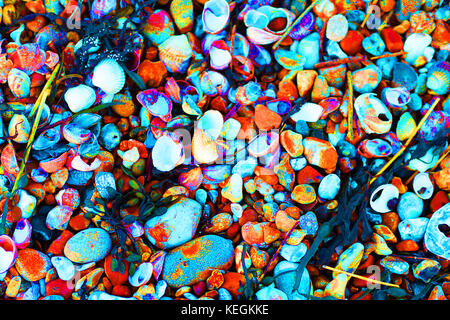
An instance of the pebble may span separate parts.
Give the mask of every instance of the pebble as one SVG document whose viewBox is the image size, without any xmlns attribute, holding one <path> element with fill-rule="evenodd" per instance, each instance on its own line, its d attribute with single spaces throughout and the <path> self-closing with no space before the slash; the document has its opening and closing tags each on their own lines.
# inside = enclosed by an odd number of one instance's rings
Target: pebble
<svg viewBox="0 0 450 320">
<path fill-rule="evenodd" d="M 301 258 L 306 254 L 307 248 L 305 244 L 303 243 L 298 244 L 300 245 L 294 245 L 284 244 L 281 249 L 280 254 L 283 258 L 290 262 L 296 263 L 300 262 Z"/>
<path fill-rule="evenodd" d="M 97 262 L 104 258 L 107 255 L 111 248 L 111 239 L 108 233 L 102 229 L 98 228 L 89 228 L 76 234 L 68 240 L 64 247 L 64 254 L 71 262 L 78 263 Z"/>
<path fill-rule="evenodd" d="M 70 260 L 65 257 L 61 256 L 55 256 L 51 258 L 51 262 L 52 264 L 55 268 L 59 278 L 62 280 L 67 281 L 71 280 L 75 275 L 76 269 L 75 271 L 75 266 Z"/>
<path fill-rule="evenodd" d="M 421 241 L 424 236 L 427 226 L 429 222 L 429 218 L 421 217 L 419 218 L 407 219 L 400 222 L 398 226 L 398 230 L 400 234 L 402 240 L 407 240 L 409 239 L 414 241 L 417 243 Z"/>
<path fill-rule="evenodd" d="M 165 214 L 149 219 L 145 224 L 145 234 L 151 243 L 161 249 L 170 249 L 181 245 L 192 239 L 196 231 L 202 212 L 202 206 L 194 200 L 183 197 L 176 203 L 167 209 Z"/>
<path fill-rule="evenodd" d="M 285 261 L 280 261 L 276 266 L 274 270 L 275 284 L 276 288 L 282 291 L 287 295 L 289 300 L 304 300 L 308 299 L 302 294 L 312 295 L 312 285 L 309 274 L 306 268 L 304 269 L 299 287 L 294 293 L 293 291 L 294 285 L 296 278 L 296 271 L 298 264 L 296 263 Z"/>
<path fill-rule="evenodd" d="M 340 178 L 335 174 L 329 174 L 322 179 L 319 185 L 318 192 L 319 197 L 322 199 L 326 200 L 330 200 L 334 199 L 337 195 L 339 191 L 340 187 Z"/>
<path fill-rule="evenodd" d="M 18 251 L 18 255 L 17 259 L 15 263 L 15 267 L 20 275 L 27 281 L 37 281 L 45 277 L 46 273 L 51 269 L 51 262 L 49 257 L 43 253 L 34 249 L 26 248 Z"/>
<path fill-rule="evenodd" d="M 226 270 L 231 267 L 234 255 L 234 251 L 231 241 L 215 235 L 206 235 L 190 241 L 168 252 L 165 261 L 162 276 L 169 286 L 176 288 L 193 284 L 199 281 L 206 280 L 210 275 L 212 269 L 217 269 Z"/>
</svg>

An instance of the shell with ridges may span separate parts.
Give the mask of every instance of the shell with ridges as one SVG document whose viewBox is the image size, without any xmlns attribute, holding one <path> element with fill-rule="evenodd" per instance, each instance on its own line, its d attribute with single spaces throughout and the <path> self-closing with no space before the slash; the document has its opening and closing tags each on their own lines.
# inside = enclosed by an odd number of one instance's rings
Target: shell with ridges
<svg viewBox="0 0 450 320">
<path fill-rule="evenodd" d="M 104 59 L 97 64 L 93 71 L 92 84 L 102 89 L 105 93 L 110 94 L 115 94 L 122 90 L 125 83 L 125 75 L 124 71 L 120 65 L 113 59 Z"/>
<path fill-rule="evenodd" d="M 450 90 L 450 63 L 446 61 L 442 61 L 434 64 L 429 70 L 427 74 L 428 78 L 426 83 L 427 87 L 439 95 L 443 95 L 447 94 Z"/>
<path fill-rule="evenodd" d="M 16 68 L 14 68 L 9 71 L 7 79 L 8 79 L 8 85 L 13 95 L 18 98 L 24 98 L 29 96 L 31 87 L 31 80 L 29 76 L 24 72 Z"/>
<path fill-rule="evenodd" d="M 184 34 L 181 35 L 173 36 L 168 39 L 159 45 L 159 55 L 161 60 L 166 67 L 169 72 L 176 73 L 184 73 L 187 69 L 189 65 L 189 60 L 193 53 L 192 49 L 190 45 L 188 37 Z"/>
<path fill-rule="evenodd" d="M 216 34 L 223 30 L 229 22 L 230 14 L 230 7 L 226 0 L 209 0 L 204 6 L 202 16 L 203 28 L 206 33 L 212 34 Z"/>
<path fill-rule="evenodd" d="M 163 93 L 159 92 L 154 89 L 147 89 L 147 90 L 139 92 L 136 97 L 138 101 L 142 104 L 149 113 L 157 117 L 160 117 L 163 121 L 167 122 L 172 119 L 171 110 L 172 112 L 172 102 L 169 97 L 168 97 Z"/>
<path fill-rule="evenodd" d="M 68 89 L 64 94 L 64 98 L 70 110 L 74 113 L 81 111 L 90 107 L 95 103 L 96 99 L 96 95 L 94 89 L 84 84 L 79 85 Z"/>
</svg>

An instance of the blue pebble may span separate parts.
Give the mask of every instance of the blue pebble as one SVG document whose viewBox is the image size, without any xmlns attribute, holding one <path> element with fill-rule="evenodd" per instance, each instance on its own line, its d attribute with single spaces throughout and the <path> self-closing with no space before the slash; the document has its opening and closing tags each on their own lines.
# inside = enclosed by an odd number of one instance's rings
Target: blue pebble
<svg viewBox="0 0 450 320">
<path fill-rule="evenodd" d="M 112 123 L 108 123 L 102 128 L 99 139 L 99 143 L 106 149 L 110 151 L 117 147 L 119 144 L 121 140 L 122 134 L 118 129 L 116 125 Z"/>
<path fill-rule="evenodd" d="M 410 192 L 405 192 L 400 198 L 397 209 L 398 214 L 401 220 L 418 218 L 422 214 L 423 208 L 423 200 L 414 193 Z"/>
<path fill-rule="evenodd" d="M 302 169 L 307 165 L 307 161 L 306 158 L 302 157 L 298 158 L 293 158 L 289 160 L 289 162 L 291 166 L 294 171 L 298 171 Z"/>
<path fill-rule="evenodd" d="M 309 274 L 306 268 L 304 269 L 300 283 L 299 287 L 294 293 L 292 292 L 296 281 L 297 275 L 296 271 L 299 263 L 294 263 L 287 261 L 281 261 L 275 266 L 274 271 L 275 284 L 276 288 L 281 290 L 287 295 L 289 300 L 308 300 L 303 294 L 312 295 L 312 286 Z"/>
<path fill-rule="evenodd" d="M 313 212 L 309 211 L 304 215 L 299 218 L 299 227 L 305 231 L 307 235 L 315 235 L 318 229 L 318 223 L 316 215 Z"/>
<path fill-rule="evenodd" d="M 408 219 L 401 221 L 398 226 L 398 230 L 400 234 L 402 240 L 406 240 L 410 239 L 418 243 L 421 241 L 425 233 L 429 220 L 428 218 L 424 217 L 419 217 L 421 218 Z"/>
</svg>

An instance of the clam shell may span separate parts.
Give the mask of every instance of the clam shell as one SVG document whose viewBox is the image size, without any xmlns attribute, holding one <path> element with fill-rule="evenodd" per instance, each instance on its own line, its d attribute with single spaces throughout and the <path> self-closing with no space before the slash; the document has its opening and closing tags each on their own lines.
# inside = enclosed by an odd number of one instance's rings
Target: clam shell
<svg viewBox="0 0 450 320">
<path fill-rule="evenodd" d="M 207 33 L 212 34 L 216 34 L 223 30 L 227 25 L 229 21 L 230 15 L 230 7 L 226 0 L 210 0 L 205 3 L 202 14 L 203 30 Z"/>
<path fill-rule="evenodd" d="M 8 85 L 13 95 L 18 98 L 23 98 L 28 97 L 30 93 L 31 83 L 30 77 L 24 72 L 16 68 L 14 68 L 9 71 L 7 79 L 8 79 Z"/>
<path fill-rule="evenodd" d="M 62 131 L 64 138 L 65 139 L 71 143 L 76 144 L 81 144 L 84 142 L 88 141 L 92 134 L 89 130 L 84 129 L 78 126 L 77 124 L 73 123 L 69 123 L 64 126 Z"/>
<path fill-rule="evenodd" d="M 102 198 L 106 199 L 110 199 L 111 197 L 110 193 L 108 191 L 108 187 L 113 189 L 116 190 L 116 184 L 115 179 L 113 174 L 109 172 L 99 172 L 95 177 L 95 186 L 98 192 Z"/>
<path fill-rule="evenodd" d="M 32 227 L 30 222 L 26 219 L 21 218 L 17 223 L 12 238 L 17 248 L 22 249 L 28 246 L 30 243 L 32 232 Z"/>
<path fill-rule="evenodd" d="M 392 115 L 388 108 L 384 104 L 384 103 L 377 98 L 375 94 L 371 93 L 361 94 L 355 101 L 354 106 L 357 115 L 365 132 L 370 134 L 371 133 L 381 134 L 385 133 L 389 131 L 391 127 L 393 119 Z"/>
<path fill-rule="evenodd" d="M 210 60 L 210 64 L 213 69 L 217 70 L 221 70 L 226 69 L 229 65 L 232 59 L 232 57 L 230 51 L 230 49 L 224 40 L 217 40 L 212 43 L 212 44 L 209 51 Z"/>
<path fill-rule="evenodd" d="M 168 39 L 159 45 L 159 55 L 161 60 L 166 67 L 168 72 L 177 73 L 183 73 L 186 71 L 189 64 L 189 60 L 193 53 L 188 37 L 184 34 L 181 35 L 173 36 Z"/>
<path fill-rule="evenodd" d="M 172 101 L 165 94 L 158 91 L 154 89 L 147 89 L 147 90 L 139 92 L 136 97 L 138 101 L 142 104 L 149 113 L 155 116 L 160 118 L 166 122 L 170 121 L 172 118 L 171 112 L 172 110 Z"/>
<path fill-rule="evenodd" d="M 154 167 L 160 171 L 169 171 L 175 168 L 176 166 L 184 161 L 183 145 L 180 142 L 176 141 L 166 134 L 158 138 L 152 150 L 152 159 Z"/>
<path fill-rule="evenodd" d="M 102 163 L 98 158 L 95 158 L 93 162 L 90 164 L 88 164 L 78 155 L 74 157 L 70 163 L 70 167 L 78 171 L 87 172 L 93 171 L 100 167 Z"/>
<path fill-rule="evenodd" d="M 258 45 L 265 45 L 270 44 L 275 42 L 281 38 L 281 36 L 262 29 L 251 27 L 250 26 L 247 30 L 247 37 L 251 43 Z"/>
<path fill-rule="evenodd" d="M 211 163 L 217 160 L 219 156 L 216 142 L 209 137 L 207 133 L 203 130 L 199 129 L 194 129 L 194 135 L 192 141 L 192 154 L 195 160 L 199 163 Z"/>
<path fill-rule="evenodd" d="M 427 81 L 426 83 L 427 87 L 439 95 L 444 95 L 450 92 L 450 63 L 446 61 L 442 61 L 434 64 L 429 70 L 427 76 Z"/>
<path fill-rule="evenodd" d="M 74 211 L 80 204 L 80 197 L 79 193 L 76 189 L 72 188 L 66 188 L 68 189 L 63 189 L 58 192 L 55 197 L 56 203 L 60 206 L 67 206 L 73 209 Z"/>
<path fill-rule="evenodd" d="M 67 160 L 68 156 L 68 152 L 64 152 L 64 153 L 57 157 L 46 160 L 40 161 L 39 166 L 43 170 L 48 173 L 52 173 L 57 171 L 63 168 Z"/>
<path fill-rule="evenodd" d="M 290 32 L 289 35 L 293 40 L 300 40 L 305 37 L 312 32 L 315 22 L 315 17 L 313 13 L 312 12 L 308 12 L 300 21 L 300 22 L 295 25 Z"/>
<path fill-rule="evenodd" d="M 384 184 L 375 189 L 370 198 L 370 205 L 372 209 L 379 213 L 386 213 L 391 211 L 388 205 L 390 201 L 392 201 L 399 198 L 399 191 L 394 185 L 390 184 Z"/>
<path fill-rule="evenodd" d="M 8 58 L 14 63 L 14 67 L 30 75 L 35 72 L 45 64 L 46 60 L 46 54 L 44 50 L 40 49 L 36 43 L 27 43 L 17 48 Z"/>
<path fill-rule="evenodd" d="M 174 35 L 175 31 L 174 25 L 172 19 L 168 13 L 162 9 L 158 9 L 153 12 L 144 23 L 143 29 L 143 33 L 144 37 L 150 41 L 154 46 L 158 46 L 169 38 Z"/>
<path fill-rule="evenodd" d="M 418 174 L 414 177 L 413 183 L 413 187 L 415 194 L 421 198 L 421 199 L 426 200 L 430 199 L 432 197 L 434 190 L 434 185 L 433 181 L 431 177 L 428 173 L 423 172 Z"/>
<path fill-rule="evenodd" d="M 211 96 L 218 94 L 223 95 L 227 94 L 230 87 L 227 79 L 221 74 L 215 71 L 204 71 L 200 77 L 200 83 L 201 89 L 206 95 Z"/>
<path fill-rule="evenodd" d="M 149 262 L 144 262 L 139 265 L 134 273 L 134 274 L 129 276 L 128 280 L 131 285 L 135 287 L 139 287 L 145 285 L 151 279 L 153 272 L 153 264 Z"/>
<path fill-rule="evenodd" d="M 359 154 L 367 158 L 381 158 L 386 157 L 392 154 L 392 148 L 390 143 L 381 139 L 374 139 L 370 140 L 365 140 L 360 143 L 357 150 Z"/>
<path fill-rule="evenodd" d="M 27 143 L 28 141 L 31 129 L 31 126 L 27 118 L 22 114 L 14 114 L 9 124 L 8 131 L 9 136 L 16 137 L 12 139 L 14 142 L 21 143 Z"/>
<path fill-rule="evenodd" d="M 0 274 L 4 273 L 9 270 L 10 267 L 12 267 L 18 255 L 16 246 L 14 242 L 9 236 L 5 235 L 1 235 L 0 238 Z"/>
<path fill-rule="evenodd" d="M 96 95 L 94 89 L 84 84 L 79 85 L 68 89 L 64 94 L 64 98 L 70 110 L 74 113 L 84 110 L 90 107 L 95 103 L 96 99 Z"/>
<path fill-rule="evenodd" d="M 397 87 L 393 88 L 385 88 L 383 89 L 381 94 L 382 98 L 382 101 L 389 107 L 396 108 L 400 108 L 404 106 L 409 103 L 410 99 L 410 92 L 404 87 Z"/>
<path fill-rule="evenodd" d="M 124 86 L 125 82 L 125 75 L 124 71 L 120 65 L 113 59 L 104 59 L 97 64 L 93 71 L 92 80 L 92 84 L 98 87 L 108 94 L 115 94 L 122 90 Z"/>
</svg>

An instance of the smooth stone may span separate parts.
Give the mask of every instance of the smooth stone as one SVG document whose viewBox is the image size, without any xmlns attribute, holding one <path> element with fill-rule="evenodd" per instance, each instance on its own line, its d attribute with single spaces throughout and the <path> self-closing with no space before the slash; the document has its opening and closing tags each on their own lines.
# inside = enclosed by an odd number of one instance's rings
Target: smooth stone
<svg viewBox="0 0 450 320">
<path fill-rule="evenodd" d="M 100 172 L 96 174 L 95 179 L 95 186 L 98 192 L 103 199 L 111 199 L 111 195 L 112 196 L 108 190 L 108 188 L 113 188 L 111 189 L 116 190 L 116 183 L 114 175 L 110 172 Z"/>
<path fill-rule="evenodd" d="M 37 199 L 24 190 L 19 190 L 18 195 L 19 193 L 19 201 L 16 206 L 20 209 L 22 214 L 21 217 L 22 218 L 26 219 L 30 218 L 33 213 L 35 208 L 36 208 Z"/>
<path fill-rule="evenodd" d="M 345 38 L 346 35 L 348 31 L 348 22 L 345 16 L 341 14 L 337 14 L 333 16 L 328 20 L 326 31 L 326 36 L 329 40 L 338 42 Z"/>
<path fill-rule="evenodd" d="M 310 164 L 317 166 L 323 169 L 328 173 L 332 173 L 336 168 L 338 157 L 337 152 L 330 142 L 317 138 L 311 137 L 307 137 L 303 139 L 304 155 Z"/>
<path fill-rule="evenodd" d="M 408 219 L 401 221 L 398 225 L 398 230 L 400 234 L 402 240 L 406 240 L 410 239 L 417 243 L 421 241 L 426 231 L 428 223 L 429 223 L 429 219 L 424 217 L 419 217 L 421 218 Z"/>
<path fill-rule="evenodd" d="M 317 233 L 319 225 L 318 224 L 317 218 L 314 212 L 310 211 L 300 217 L 299 220 L 299 228 L 303 229 L 306 233 L 307 235 L 311 235 L 313 236 Z"/>
<path fill-rule="evenodd" d="M 423 200 L 416 195 L 415 193 L 411 192 L 407 192 L 401 195 L 400 200 L 397 207 L 397 211 L 399 216 L 401 220 L 418 218 L 422 214 L 423 208 Z"/>
<path fill-rule="evenodd" d="M 109 151 L 111 151 L 117 147 L 121 141 L 122 134 L 114 123 L 109 123 L 102 127 L 102 129 L 100 135 L 98 139 L 99 143 L 105 148 Z"/>
<path fill-rule="evenodd" d="M 291 119 L 295 122 L 301 121 L 312 122 L 317 122 L 323 114 L 323 110 L 322 106 L 318 105 L 319 104 L 307 102 L 301 106 L 300 110 L 291 116 Z"/>
<path fill-rule="evenodd" d="M 169 252 L 166 256 L 162 273 L 162 277 L 170 287 L 177 288 L 190 285 L 207 279 L 210 275 L 213 269 L 227 270 L 233 264 L 234 258 L 234 249 L 232 241 L 215 235 L 205 235 L 190 241 Z"/>
<path fill-rule="evenodd" d="M 106 256 L 110 250 L 112 245 L 110 236 L 106 231 L 100 228 L 90 228 L 81 231 L 68 240 L 64 248 L 64 255 L 73 262 L 77 263 L 98 262 Z"/>
<path fill-rule="evenodd" d="M 356 270 L 360 263 L 364 253 L 364 245 L 358 242 L 356 242 L 340 254 L 336 268 L 337 269 L 352 273 Z M 333 278 L 339 273 L 337 272 L 333 272 Z"/>
<path fill-rule="evenodd" d="M 405 261 L 399 258 L 391 256 L 387 256 L 380 260 L 380 265 L 387 269 L 390 272 L 396 274 L 402 275 L 406 275 L 408 272 L 409 268 L 409 264 Z"/>
<path fill-rule="evenodd" d="M 280 140 L 281 144 L 291 157 L 295 158 L 300 156 L 303 154 L 302 135 L 296 132 L 290 130 L 286 130 L 282 132 L 280 136 Z"/>
<path fill-rule="evenodd" d="M 51 269 L 51 262 L 49 257 L 45 254 L 39 251 L 29 248 L 18 251 L 18 256 L 15 262 L 15 267 L 17 271 L 25 280 L 30 281 L 37 281 L 45 277 L 46 273 Z"/>
<path fill-rule="evenodd" d="M 145 224 L 145 234 L 151 243 L 161 249 L 170 249 L 181 245 L 191 240 L 195 234 L 202 212 L 202 206 L 197 201 L 183 197 L 180 201 L 168 208 L 165 214 L 149 219 Z"/>
<path fill-rule="evenodd" d="M 286 152 L 281 158 L 281 160 L 273 169 L 278 178 L 279 184 L 281 184 L 286 190 L 291 191 L 293 188 L 295 180 L 295 173 L 291 166 L 290 167 L 289 158 L 290 160 L 289 156 Z"/>
<path fill-rule="evenodd" d="M 76 271 L 74 265 L 70 260 L 63 256 L 55 256 L 51 258 L 51 262 L 52 264 L 55 268 L 58 275 L 61 280 L 68 281 L 72 279 L 75 275 Z"/>
<path fill-rule="evenodd" d="M 222 128 L 221 135 L 224 139 L 229 140 L 234 140 L 236 139 L 240 129 L 241 129 L 241 125 L 240 122 L 232 118 L 228 118 L 224 123 Z"/>
<path fill-rule="evenodd" d="M 373 91 L 379 84 L 382 78 L 382 74 L 379 68 L 374 65 L 370 65 L 366 67 L 361 69 L 360 69 L 352 74 L 352 80 L 353 86 L 355 91 L 362 94 L 365 93 L 369 93 Z"/>
<path fill-rule="evenodd" d="M 280 254 L 283 258 L 290 262 L 291 262 L 295 263 L 300 262 L 301 258 L 305 255 L 307 251 L 307 246 L 303 243 L 298 244 L 300 245 L 294 245 L 284 244 L 281 249 Z"/>
<path fill-rule="evenodd" d="M 403 50 L 408 53 L 405 58 L 405 60 L 408 64 L 413 65 L 418 58 L 423 55 L 426 48 L 430 45 L 432 41 L 432 37 L 428 34 L 422 33 L 411 33 L 406 39 L 404 45 Z"/>
<path fill-rule="evenodd" d="M 243 178 L 248 177 L 253 175 L 255 169 L 258 164 L 258 162 L 256 158 L 249 155 L 248 159 L 243 160 L 239 160 L 233 168 L 231 172 L 233 173 L 231 174 L 238 174 Z"/>
<path fill-rule="evenodd" d="M 276 288 L 281 290 L 287 295 L 289 300 L 307 300 L 307 298 L 301 294 L 312 295 L 313 290 L 312 285 L 309 274 L 306 268 L 304 269 L 300 283 L 298 289 L 293 293 L 292 293 L 297 276 L 296 270 L 298 266 L 298 263 L 294 263 L 287 261 L 281 261 L 275 266 L 274 271 L 275 284 Z"/>
<path fill-rule="evenodd" d="M 387 57 L 385 58 L 381 58 L 376 60 L 376 64 L 377 66 L 380 70 L 382 74 L 383 79 L 390 80 L 392 79 L 392 75 L 394 67 L 394 66 L 397 61 L 396 57 Z"/>
<path fill-rule="evenodd" d="M 303 169 L 307 165 L 307 161 L 306 158 L 302 157 L 298 158 L 290 159 L 290 164 L 294 171 L 299 171 Z"/>
<path fill-rule="evenodd" d="M 301 40 L 298 45 L 296 52 L 301 56 L 307 58 L 303 66 L 303 69 L 313 69 L 315 64 L 319 62 L 319 57 L 320 37 L 319 33 L 313 32 Z"/>
<path fill-rule="evenodd" d="M 330 200 L 334 199 L 337 195 L 339 191 L 340 187 L 340 183 L 341 181 L 339 177 L 335 174 L 329 174 L 322 179 L 319 185 L 318 192 L 318 194 L 321 199 Z"/>
<path fill-rule="evenodd" d="M 374 56 L 377 56 L 382 55 L 385 49 L 385 44 L 378 33 L 374 32 L 376 33 L 372 33 L 369 37 L 364 38 L 362 42 L 363 48 L 370 54 Z"/>
<path fill-rule="evenodd" d="M 51 229 L 64 230 L 66 229 L 73 211 L 71 207 L 65 206 L 57 206 L 50 210 L 49 212 L 46 219 L 46 223 L 48 228 Z"/>
<path fill-rule="evenodd" d="M 427 227 L 425 235 L 425 245 L 428 250 L 434 254 L 442 257 L 447 260 L 450 259 L 450 240 L 444 233 L 439 230 L 439 225 L 450 225 L 450 203 L 443 206 L 432 215 Z"/>
<path fill-rule="evenodd" d="M 222 189 L 221 193 L 223 197 L 229 200 L 234 203 L 239 202 L 243 199 L 243 182 L 242 177 L 238 174 L 232 174 L 226 186 Z"/>
<path fill-rule="evenodd" d="M 441 269 L 441 265 L 436 261 L 429 259 L 425 259 L 412 268 L 415 278 L 419 279 L 425 282 L 426 283 L 430 282 L 433 277 L 438 274 L 439 270 Z"/>
<path fill-rule="evenodd" d="M 276 288 L 272 287 L 264 287 L 256 292 L 255 295 L 258 301 L 259 300 L 288 300 L 288 296 L 282 291 Z"/>
</svg>

